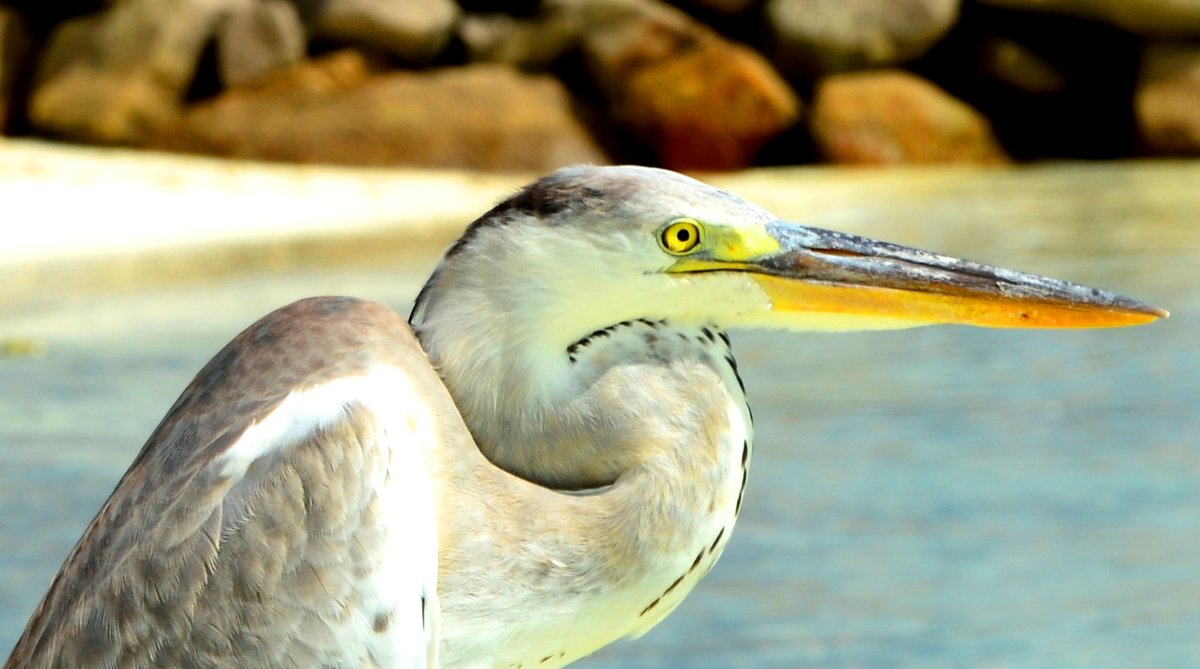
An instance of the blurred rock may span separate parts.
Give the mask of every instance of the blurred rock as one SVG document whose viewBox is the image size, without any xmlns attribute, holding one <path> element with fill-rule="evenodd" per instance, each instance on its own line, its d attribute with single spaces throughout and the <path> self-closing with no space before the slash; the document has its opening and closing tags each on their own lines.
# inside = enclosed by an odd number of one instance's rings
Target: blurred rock
<svg viewBox="0 0 1200 669">
<path fill-rule="evenodd" d="M 1157 44 L 1147 47 L 1135 95 L 1135 110 L 1140 139 L 1145 149 L 1157 154 L 1200 154 L 1200 44 Z"/>
<path fill-rule="evenodd" d="M 1007 8 L 1067 15 L 1091 19 L 1111 24 L 1142 35 L 1160 35 L 1169 36 L 1200 35 L 1200 3 L 1195 0 L 976 0 L 982 3 Z"/>
<path fill-rule="evenodd" d="M 61 24 L 51 36 L 42 57 L 29 108 L 30 123 L 46 133 L 88 142 L 127 143 L 176 118 L 184 95 L 194 75 L 202 49 L 214 33 L 221 15 L 250 0 L 121 0 L 103 13 L 86 16 Z"/>
<path fill-rule="evenodd" d="M 901 63 L 921 55 L 942 38 L 958 18 L 960 0 L 892 0 L 886 3 L 875 0 L 768 0 L 764 9 L 767 29 L 771 35 L 774 60 L 786 71 L 798 76 L 810 78 L 833 72 Z"/>
<path fill-rule="evenodd" d="M 12 111 L 17 108 L 17 102 L 14 98 L 20 78 L 30 67 L 32 40 L 27 24 L 14 10 L 0 5 L 0 135 L 8 129 Z"/>
<path fill-rule="evenodd" d="M 1048 95 L 1060 93 L 1066 88 L 1068 81 L 1066 75 L 1055 66 L 1018 42 L 1003 37 L 985 37 L 980 40 L 977 55 L 979 67 L 985 74 L 1015 90 L 1032 95 Z"/>
<path fill-rule="evenodd" d="M 999 164 L 1009 160 L 993 135 L 988 121 L 976 111 L 925 80 L 900 70 L 833 75 L 819 83 L 811 108 L 810 125 L 814 141 L 825 158 L 835 163 L 850 164 L 951 163 Z"/>
<path fill-rule="evenodd" d="M 731 15 L 739 14 L 748 10 L 758 3 L 759 0 L 684 0 L 684 4 L 695 6 L 722 14 Z"/>
<path fill-rule="evenodd" d="M 458 34 L 471 62 L 487 62 L 502 63 L 528 69 L 545 69 L 567 52 L 577 45 L 583 29 L 578 13 L 551 8 L 533 18 L 522 19 L 505 14 L 466 14 L 459 25 Z"/>
<path fill-rule="evenodd" d="M 218 27 L 216 37 L 218 69 L 221 82 L 227 86 L 237 85 L 284 66 L 296 63 L 304 58 L 306 47 L 306 35 L 295 6 L 286 0 L 260 0 L 254 3 L 236 7 L 222 19 Z"/>
<path fill-rule="evenodd" d="M 794 93 L 769 64 L 753 50 L 728 41 L 677 10 L 655 2 L 632 0 L 566 0 L 555 3 L 579 12 L 585 30 L 581 45 L 591 74 L 607 98 L 612 116 L 653 149 L 662 165 L 679 170 L 731 170 L 747 167 L 765 143 L 795 124 L 800 114 L 800 102 Z"/>
<path fill-rule="evenodd" d="M 299 0 L 312 18 L 311 27 L 315 36 L 349 44 L 378 47 L 413 63 L 427 63 L 443 50 L 452 35 L 460 10 L 454 0 Z"/>
<path fill-rule="evenodd" d="M 559 81 L 547 75 L 527 75 L 500 65 L 478 65 L 422 72 L 374 73 L 357 52 L 343 52 L 274 73 L 229 91 L 188 111 L 180 123 L 148 142 L 152 147 L 244 158 L 309 163 L 382 166 L 401 165 L 467 169 L 545 171 L 567 164 L 608 162 L 583 125 L 571 114 L 572 99 Z"/>
</svg>

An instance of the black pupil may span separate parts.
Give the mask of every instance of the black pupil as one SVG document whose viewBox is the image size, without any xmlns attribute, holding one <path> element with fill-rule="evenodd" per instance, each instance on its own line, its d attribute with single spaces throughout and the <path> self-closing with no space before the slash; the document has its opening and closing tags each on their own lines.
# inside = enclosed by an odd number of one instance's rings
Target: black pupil
<svg viewBox="0 0 1200 669">
<path fill-rule="evenodd" d="M 682 243 L 686 243 L 690 237 L 690 232 L 686 229 L 681 229 L 677 231 L 676 236 L 677 240 Z"/>
</svg>

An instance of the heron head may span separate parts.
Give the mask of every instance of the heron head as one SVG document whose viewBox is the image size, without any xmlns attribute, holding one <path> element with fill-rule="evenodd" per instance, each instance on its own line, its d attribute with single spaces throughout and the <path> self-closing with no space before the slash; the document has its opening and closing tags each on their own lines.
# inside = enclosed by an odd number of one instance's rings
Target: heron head
<svg viewBox="0 0 1200 669">
<path fill-rule="evenodd" d="M 593 328 L 641 316 L 717 325 L 814 330 L 894 329 L 937 323 L 955 323 L 993 327 L 1102 327 L 1145 323 L 1167 314 L 1149 305 L 1096 289 L 847 234 L 780 221 L 760 207 L 683 175 L 653 168 L 623 166 L 564 168 L 526 187 L 475 222 L 447 253 L 427 292 L 464 288 L 478 297 L 475 305 L 503 321 L 510 317 L 540 333 L 568 341 Z M 428 305 L 418 303 L 413 322 L 423 319 Z"/>
</svg>

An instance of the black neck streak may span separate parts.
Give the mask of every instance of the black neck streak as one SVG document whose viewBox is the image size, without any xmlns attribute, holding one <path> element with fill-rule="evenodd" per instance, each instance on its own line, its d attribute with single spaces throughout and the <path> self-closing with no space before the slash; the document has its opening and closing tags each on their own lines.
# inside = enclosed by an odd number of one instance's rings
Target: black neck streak
<svg viewBox="0 0 1200 669">
<path fill-rule="evenodd" d="M 643 318 L 634 320 L 626 320 L 592 332 L 569 345 L 566 350 L 569 362 L 573 364 L 577 363 L 580 355 L 584 350 L 598 340 L 607 338 L 619 331 L 632 329 L 638 327 L 648 329 L 644 336 L 649 338 L 646 343 L 650 345 L 657 335 L 651 335 L 662 329 L 666 329 L 669 322 L 665 319 L 654 321 Z"/>
<path fill-rule="evenodd" d="M 711 325 L 697 329 L 673 327 L 667 319 L 654 320 L 646 318 L 639 318 L 619 322 L 594 331 L 570 344 L 565 351 L 570 365 L 576 365 L 591 351 L 595 350 L 603 342 L 617 342 L 642 351 L 646 358 L 663 362 L 696 354 L 701 351 L 716 361 L 723 359 L 744 399 L 745 385 L 733 354 L 729 336 L 723 330 Z"/>
</svg>

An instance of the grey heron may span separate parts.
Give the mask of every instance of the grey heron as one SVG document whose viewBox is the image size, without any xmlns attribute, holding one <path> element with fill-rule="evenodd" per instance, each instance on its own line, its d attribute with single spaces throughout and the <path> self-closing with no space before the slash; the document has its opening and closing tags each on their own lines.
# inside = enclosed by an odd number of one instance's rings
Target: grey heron
<svg viewBox="0 0 1200 669">
<path fill-rule="evenodd" d="M 1098 327 L 1142 324 L 1167 315 L 1150 305 L 1100 290 L 846 234 L 788 223 L 733 195 L 672 172 L 641 167 L 573 167 L 538 180 L 481 216 L 448 250 L 420 293 L 408 320 L 377 304 L 350 298 L 313 298 L 282 307 L 242 331 L 202 369 L 167 413 L 68 557 L 12 652 L 5 667 L 326 667 L 561 667 L 617 639 L 644 634 L 677 606 L 720 557 L 739 515 L 752 449 L 752 420 L 725 328 L 773 328 L 796 331 L 890 329 L 944 323 L 997 327 Z"/>
</svg>

